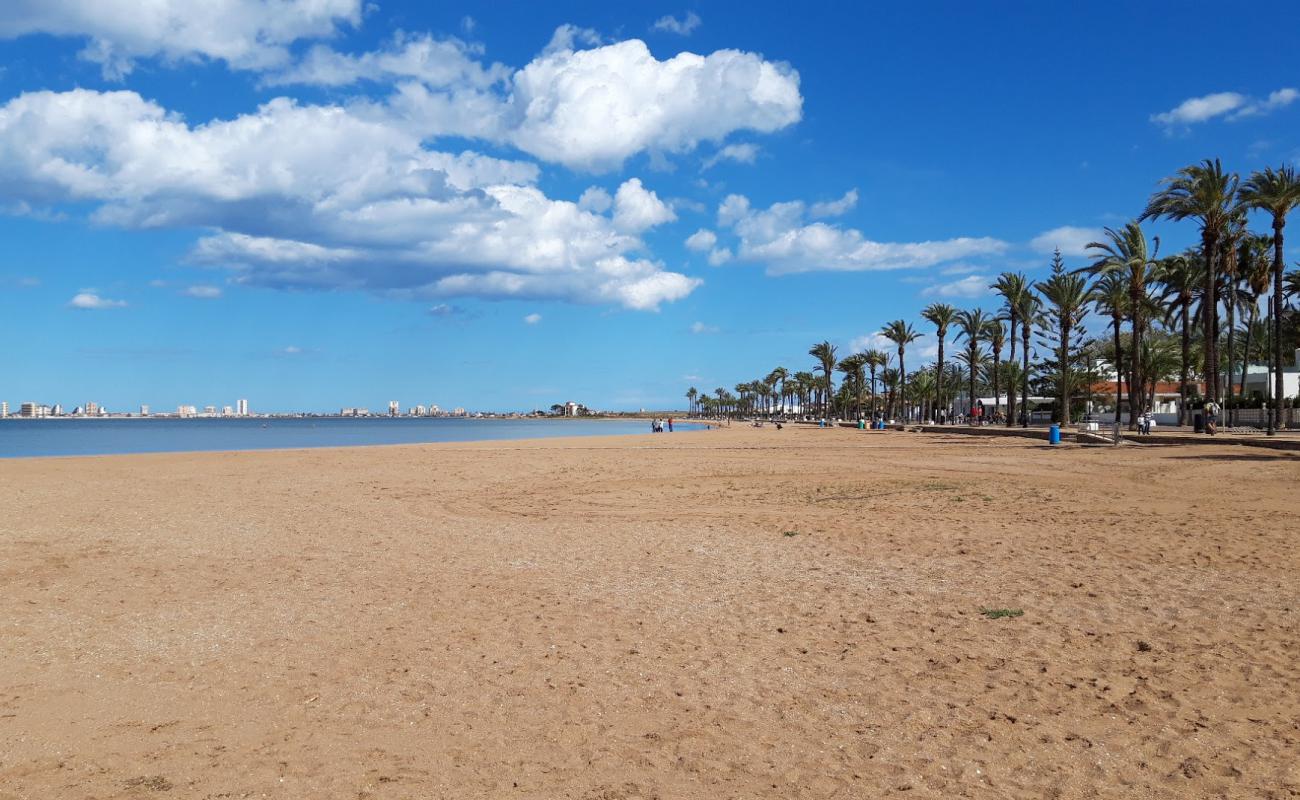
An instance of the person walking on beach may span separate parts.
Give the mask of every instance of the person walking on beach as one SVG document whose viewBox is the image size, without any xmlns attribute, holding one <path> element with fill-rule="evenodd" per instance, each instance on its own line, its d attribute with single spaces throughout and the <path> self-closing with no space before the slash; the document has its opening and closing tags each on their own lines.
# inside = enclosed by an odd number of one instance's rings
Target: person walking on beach
<svg viewBox="0 0 1300 800">
<path fill-rule="evenodd" d="M 1212 400 L 1204 404 L 1205 420 L 1205 430 L 1208 435 L 1215 435 L 1217 425 L 1218 405 Z"/>
<path fill-rule="evenodd" d="M 673 418 L 669 417 L 667 420 L 667 431 L 671 433 L 673 430 Z"/>
</svg>

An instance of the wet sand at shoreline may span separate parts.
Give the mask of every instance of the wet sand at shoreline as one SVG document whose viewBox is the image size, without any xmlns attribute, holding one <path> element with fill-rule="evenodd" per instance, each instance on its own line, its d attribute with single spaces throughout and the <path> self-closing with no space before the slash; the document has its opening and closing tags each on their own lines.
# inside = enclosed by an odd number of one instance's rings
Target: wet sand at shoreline
<svg viewBox="0 0 1300 800">
<path fill-rule="evenodd" d="M 735 428 L 688 434 L 319 450 L 0 460 L 0 800 L 19 798 L 703 798 L 794 797 L 870 798 L 1294 797 L 1300 793 L 1300 539 L 1296 518 L 1300 457 L 1235 446 L 1051 448 L 1030 440 L 840 430 Z M 1024 612 L 990 620 L 981 609 Z"/>
</svg>

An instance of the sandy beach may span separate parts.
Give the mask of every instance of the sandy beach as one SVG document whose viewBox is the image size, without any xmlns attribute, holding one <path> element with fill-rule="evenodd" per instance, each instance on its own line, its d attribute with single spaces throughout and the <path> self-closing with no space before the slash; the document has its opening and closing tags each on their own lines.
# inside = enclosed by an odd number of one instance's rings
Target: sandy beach
<svg viewBox="0 0 1300 800">
<path fill-rule="evenodd" d="M 0 461 L 0 799 L 21 798 L 687 798 L 1280 798 L 1300 795 L 1300 536 L 1296 516 L 1300 458 L 1234 446 L 1053 449 L 1029 440 L 835 430 L 736 428 L 687 434 L 275 452 L 182 454 Z M 1024 612 L 992 620 L 982 610 Z"/>
</svg>

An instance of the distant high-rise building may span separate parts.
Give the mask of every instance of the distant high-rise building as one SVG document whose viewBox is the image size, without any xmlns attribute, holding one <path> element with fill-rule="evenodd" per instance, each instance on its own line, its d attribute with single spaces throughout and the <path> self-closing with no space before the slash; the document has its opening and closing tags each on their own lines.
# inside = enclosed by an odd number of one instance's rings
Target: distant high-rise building
<svg viewBox="0 0 1300 800">
<path fill-rule="evenodd" d="M 54 416 L 63 416 L 64 410 L 61 404 L 55 404 L 51 410 L 51 414 Z"/>
<path fill-rule="evenodd" d="M 395 417 L 399 415 L 400 411 L 399 401 L 393 400 L 388 402 L 388 413 L 390 417 Z"/>
<path fill-rule="evenodd" d="M 193 417 L 197 416 L 197 410 L 195 406 L 191 405 L 180 405 L 177 409 L 178 416 L 183 417 Z"/>
<path fill-rule="evenodd" d="M 9 406 L 7 401 L 0 401 L 0 418 L 5 418 L 9 416 Z"/>
<path fill-rule="evenodd" d="M 437 416 L 441 414 L 441 410 L 439 406 L 435 404 L 431 404 L 428 409 L 428 416 Z"/>
<path fill-rule="evenodd" d="M 95 402 L 89 401 L 83 406 L 85 415 L 90 416 L 97 416 L 99 413 L 99 405 Z"/>
<path fill-rule="evenodd" d="M 141 404 L 140 409 L 140 417 L 146 417 L 150 416 L 150 406 L 146 404 Z"/>
<path fill-rule="evenodd" d="M 208 405 L 204 407 L 204 414 L 210 416 L 215 416 L 217 412 L 216 407 L 212 405 Z"/>
<path fill-rule="evenodd" d="M 238 399 L 236 406 L 236 412 L 238 416 L 248 416 L 249 414 L 248 399 Z"/>
<path fill-rule="evenodd" d="M 43 404 L 31 402 L 25 402 L 20 405 L 19 416 L 26 418 L 41 418 L 49 415 L 49 407 Z"/>
<path fill-rule="evenodd" d="M 226 405 L 222 407 L 221 416 L 226 417 L 234 416 L 234 409 L 231 405 Z"/>
</svg>

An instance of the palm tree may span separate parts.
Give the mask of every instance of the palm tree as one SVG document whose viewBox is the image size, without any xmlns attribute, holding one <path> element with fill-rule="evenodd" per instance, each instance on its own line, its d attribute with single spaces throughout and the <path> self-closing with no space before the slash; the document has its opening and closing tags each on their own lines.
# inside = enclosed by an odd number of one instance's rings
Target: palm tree
<svg viewBox="0 0 1300 800">
<path fill-rule="evenodd" d="M 1180 427 L 1186 424 L 1187 389 L 1190 378 L 1190 354 L 1191 334 L 1190 321 L 1191 311 L 1198 287 L 1203 285 L 1201 255 L 1191 252 L 1166 258 L 1162 270 L 1162 277 L 1165 291 L 1161 299 L 1166 306 L 1168 314 L 1178 313 L 1181 336 L 1181 356 L 1179 422 Z"/>
<path fill-rule="evenodd" d="M 1072 421 L 1070 404 L 1073 386 L 1071 363 L 1074 356 L 1072 349 L 1072 338 L 1086 315 L 1089 298 L 1084 277 L 1077 274 L 1065 273 L 1059 250 L 1054 255 L 1052 273 L 1048 279 L 1037 283 L 1036 287 L 1049 305 L 1047 314 L 1054 327 L 1049 333 L 1056 343 L 1060 374 L 1060 421 L 1066 426 Z"/>
<path fill-rule="evenodd" d="M 1126 316 L 1129 302 L 1129 289 L 1125 278 L 1117 272 L 1107 272 L 1100 275 L 1093 284 L 1090 291 L 1090 299 L 1100 313 L 1111 318 L 1112 334 L 1113 364 L 1116 374 L 1115 401 L 1115 423 L 1120 421 L 1120 410 L 1122 402 L 1122 388 L 1124 381 L 1124 363 L 1121 339 L 1121 324 Z M 1133 394 L 1133 380 L 1130 372 L 1128 381 L 1130 396 L 1130 429 L 1136 426 L 1135 401 Z"/>
<path fill-rule="evenodd" d="M 1004 346 L 1007 333 L 1000 319 L 994 318 L 989 321 L 986 336 L 990 344 L 992 359 L 991 381 L 994 398 L 994 418 L 1000 412 L 1000 383 L 1001 351 Z"/>
<path fill-rule="evenodd" d="M 953 307 L 947 304 L 939 303 L 933 303 L 922 310 L 922 316 L 936 327 L 936 334 L 938 342 L 937 365 L 935 383 L 935 390 L 938 401 L 942 403 L 942 398 L 944 386 L 943 375 L 945 359 L 945 342 L 949 327 L 953 324 L 957 313 Z"/>
<path fill-rule="evenodd" d="M 1040 315 L 1041 301 L 1031 285 L 1027 284 L 1023 293 L 1019 296 L 1017 304 L 1018 316 L 1021 322 L 1022 355 L 1021 384 L 1021 394 L 1023 409 L 1023 420 L 1022 427 L 1028 428 L 1030 415 L 1029 402 L 1030 352 L 1030 339 L 1032 330 Z"/>
<path fill-rule="evenodd" d="M 1020 298 L 1028 289 L 1029 285 L 1027 277 L 1023 273 L 1003 272 L 990 287 L 1004 298 L 1006 315 L 1008 320 L 1010 349 L 1009 360 L 1014 362 L 1016 357 L 1016 335 L 1017 325 L 1021 320 L 1018 309 Z M 1012 427 L 1015 414 L 1015 384 L 1008 386 L 1008 402 L 1007 427 Z"/>
<path fill-rule="evenodd" d="M 765 380 L 774 387 L 779 384 L 780 388 L 780 414 L 785 415 L 786 382 L 789 377 L 789 373 L 786 368 L 779 366 L 769 373 Z"/>
<path fill-rule="evenodd" d="M 1232 214 L 1239 183 L 1237 174 L 1224 172 L 1218 159 L 1186 167 L 1162 181 L 1162 186 L 1150 199 L 1138 222 L 1158 217 L 1174 220 L 1194 219 L 1200 223 L 1203 254 L 1206 267 L 1203 307 L 1204 364 L 1208 395 L 1216 401 L 1220 398 L 1218 360 L 1216 339 L 1217 317 L 1216 291 L 1219 242 Z M 1262 173 L 1255 173 L 1263 181 L 1257 188 L 1270 185 Z M 1265 193 L 1252 194 L 1259 203 Z M 1288 212 L 1295 205 L 1294 201 L 1285 206 Z M 1294 184 L 1294 172 L 1290 180 Z"/>
<path fill-rule="evenodd" d="M 1275 402 L 1271 403 L 1272 411 L 1272 429 L 1279 428 L 1282 422 L 1281 407 L 1283 396 L 1283 381 L 1281 347 L 1281 321 L 1284 261 L 1284 228 L 1288 214 L 1300 204 L 1300 181 L 1293 166 L 1286 165 L 1276 170 L 1269 168 L 1252 173 L 1242 186 L 1241 199 L 1247 207 L 1265 211 L 1272 215 L 1274 255 L 1273 262 L 1272 332 L 1274 388 Z"/>
<path fill-rule="evenodd" d="M 1147 287 L 1157 278 L 1160 265 L 1154 258 L 1159 242 L 1157 238 L 1155 250 L 1149 250 L 1145 234 L 1135 220 L 1118 230 L 1107 227 L 1103 230 L 1108 241 L 1089 243 L 1088 249 L 1097 251 L 1099 258 L 1086 270 L 1094 275 L 1117 274 L 1124 278 L 1128 288 L 1128 310 L 1131 330 L 1130 353 L 1130 382 L 1129 393 L 1130 407 L 1129 428 L 1136 431 L 1138 407 L 1133 401 L 1144 396 L 1140 383 L 1143 374 L 1141 368 L 1142 336 L 1146 321 L 1143 313 L 1148 307 Z"/>
<path fill-rule="evenodd" d="M 844 387 L 849 390 L 849 395 L 853 400 L 857 419 L 861 417 L 861 398 L 864 380 L 864 370 L 866 366 L 865 353 L 856 353 L 845 357 L 839 363 L 837 368 L 845 374 Z"/>
<path fill-rule="evenodd" d="M 876 378 L 877 370 L 887 367 L 890 359 L 886 353 L 878 349 L 869 349 L 864 354 L 864 365 L 869 371 L 870 377 L 871 414 L 873 419 L 876 412 Z"/>
<path fill-rule="evenodd" d="M 920 338 L 920 334 L 916 332 L 913 326 L 902 319 L 888 323 L 881 331 L 881 335 L 893 342 L 897 345 L 897 349 L 899 361 L 899 371 L 901 378 L 901 389 L 898 395 L 900 403 L 905 403 L 903 396 L 906 390 L 906 374 L 904 356 L 906 346 Z M 910 405 L 900 406 L 901 415 L 905 422 L 909 421 L 910 415 Z"/>
<path fill-rule="evenodd" d="M 980 361 L 978 357 L 979 345 L 987 330 L 989 319 L 980 308 L 972 310 L 959 312 L 956 319 L 959 330 L 959 336 L 965 339 L 966 344 L 965 359 L 968 369 L 969 391 L 965 412 L 968 416 L 973 413 L 975 401 L 975 380 Z"/>
<path fill-rule="evenodd" d="M 832 415 L 830 409 L 831 396 L 833 389 L 833 373 L 837 362 L 836 353 L 837 348 L 826 340 L 811 347 L 807 353 L 819 361 L 817 368 L 822 371 L 825 381 L 823 400 L 823 415 L 829 419 Z"/>
<path fill-rule="evenodd" d="M 686 391 L 686 396 L 690 405 L 690 413 L 693 415 L 696 411 L 696 399 L 699 395 L 698 390 L 692 386 Z"/>
<path fill-rule="evenodd" d="M 1240 267 L 1245 286 L 1242 296 L 1243 306 L 1248 316 L 1243 326 L 1245 337 L 1242 356 L 1241 379 L 1242 394 L 1244 395 L 1252 349 L 1252 338 L 1258 325 L 1259 310 L 1258 301 L 1267 293 L 1272 275 L 1272 264 L 1268 253 L 1271 243 L 1267 236 L 1253 235 L 1243 239 L 1239 248 L 1239 256 Z M 1266 355 L 1265 362 L 1270 359 Z"/>
</svg>

